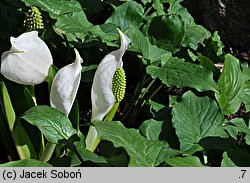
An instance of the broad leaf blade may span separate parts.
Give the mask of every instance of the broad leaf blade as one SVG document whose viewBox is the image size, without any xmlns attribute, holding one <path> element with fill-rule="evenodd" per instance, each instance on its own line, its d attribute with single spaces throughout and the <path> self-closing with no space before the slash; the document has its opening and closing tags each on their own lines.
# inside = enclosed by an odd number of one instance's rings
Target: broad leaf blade
<svg viewBox="0 0 250 183">
<path fill-rule="evenodd" d="M 223 130 L 222 125 L 224 118 L 215 102 L 207 97 L 197 97 L 190 91 L 185 93 L 182 97 L 181 102 L 175 104 L 172 111 L 173 118 L 172 120 L 174 128 L 176 129 L 176 133 L 179 138 L 180 142 L 181 150 L 185 151 L 190 149 L 197 145 L 200 140 L 206 137 L 216 136 L 219 137 L 227 137 L 227 134 Z"/>
<path fill-rule="evenodd" d="M 115 147 L 122 147 L 126 150 L 130 157 L 129 166 L 140 166 L 140 167 L 144 166 L 148 167 L 157 166 L 167 158 L 176 156 L 179 152 L 170 148 L 166 142 L 157 141 L 149 140 L 139 134 L 139 132 L 135 129 L 128 129 L 123 126 L 120 122 L 110 121 L 103 121 L 105 122 L 96 121 L 94 124 L 100 138 L 103 140 L 111 141 Z"/>
<path fill-rule="evenodd" d="M 216 95 L 215 95 L 220 107 L 224 114 L 232 114 L 236 112 L 239 108 L 241 103 L 240 95 L 241 95 L 244 89 L 245 81 L 244 76 L 240 68 L 239 60 L 229 54 L 228 53 L 225 57 L 224 69 L 218 81 L 220 93 L 216 93 Z"/>
<path fill-rule="evenodd" d="M 114 12 L 106 21 L 105 23 L 110 23 L 114 24 L 119 27 L 122 31 L 124 31 L 130 27 L 132 26 L 137 27 L 139 28 L 143 23 L 145 18 L 144 15 L 144 10 L 142 6 L 136 2 L 134 1 L 130 1 L 119 6 Z"/>
<path fill-rule="evenodd" d="M 214 81 L 212 72 L 205 69 L 202 66 L 191 63 L 185 62 L 181 59 L 173 57 L 172 57 L 161 67 L 153 66 L 151 65 L 147 67 L 147 73 L 151 75 L 154 79 L 159 78 L 164 84 L 174 86 L 183 87 L 188 86 L 196 89 L 199 91 L 207 91 L 211 90 L 213 91 L 217 91 L 217 85 Z"/>
<path fill-rule="evenodd" d="M 22 118 L 24 119 L 33 125 L 37 126 L 49 141 L 53 143 L 58 143 L 58 141 L 64 139 L 68 139 L 74 134 L 77 132 L 72 126 L 72 125 L 68 118 L 61 112 L 51 107 L 45 106 L 37 106 L 32 108 L 25 112 Z"/>
</svg>

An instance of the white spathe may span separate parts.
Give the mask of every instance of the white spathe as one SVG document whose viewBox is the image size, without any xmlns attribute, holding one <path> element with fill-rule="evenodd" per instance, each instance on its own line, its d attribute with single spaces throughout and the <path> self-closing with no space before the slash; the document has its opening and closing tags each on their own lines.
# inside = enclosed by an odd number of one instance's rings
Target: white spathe
<svg viewBox="0 0 250 183">
<path fill-rule="evenodd" d="M 118 68 L 123 67 L 123 64 L 122 57 L 127 49 L 128 46 L 131 41 L 130 40 L 125 34 L 118 29 L 117 29 L 120 36 L 121 42 L 120 48 L 110 53 L 104 57 L 98 66 L 94 76 L 91 92 L 92 108 L 92 114 L 91 121 L 98 120 L 103 120 L 104 116 L 110 111 L 113 106 L 115 102 L 115 99 L 112 90 L 112 82 L 114 74 L 117 69 Z M 85 142 L 86 142 L 86 149 L 92 151 L 95 149 L 96 143 L 97 133 L 96 129 L 92 126 L 90 126 Z"/>
<path fill-rule="evenodd" d="M 10 50 L 3 53 L 1 59 L 1 74 L 8 79 L 15 82 L 20 84 L 31 85 L 37 84 L 41 83 L 47 79 L 49 68 L 53 63 L 52 56 L 48 47 L 45 42 L 38 37 L 38 31 L 32 31 L 24 33 L 16 38 L 12 37 L 10 38 L 11 46 Z"/>
<path fill-rule="evenodd" d="M 97 68 L 94 78 L 91 91 L 92 109 L 92 115 L 91 119 L 92 121 L 97 120 L 102 120 L 103 118 L 110 110 L 113 107 L 115 100 L 112 90 L 112 82 L 114 74 L 117 68 L 122 67 L 123 67 L 123 64 L 122 57 L 127 49 L 128 46 L 130 42 L 130 39 L 123 33 L 118 29 L 117 29 L 119 33 L 121 40 L 121 45 L 119 49 L 112 52 L 105 56 L 100 63 Z"/>
<path fill-rule="evenodd" d="M 76 49 L 74 49 L 76 56 L 75 61 L 71 64 L 67 65 L 59 70 L 56 75 L 54 79 L 51 87 L 50 96 L 50 105 L 55 108 L 62 112 L 67 116 L 69 115 L 71 109 L 73 104 L 79 87 L 81 76 L 81 72 L 82 68 L 81 64 L 83 61 L 79 53 Z"/>
</svg>

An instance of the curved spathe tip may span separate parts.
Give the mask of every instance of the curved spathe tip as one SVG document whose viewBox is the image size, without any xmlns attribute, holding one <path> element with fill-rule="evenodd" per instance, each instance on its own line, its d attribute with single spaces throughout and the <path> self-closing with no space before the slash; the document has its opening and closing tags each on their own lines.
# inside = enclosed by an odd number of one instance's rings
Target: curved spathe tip
<svg viewBox="0 0 250 183">
<path fill-rule="evenodd" d="M 107 114 L 114 104 L 115 103 L 115 99 L 112 90 L 112 82 L 114 74 L 117 68 L 122 67 L 123 65 L 122 57 L 127 49 L 130 42 L 130 39 L 122 32 L 117 27 L 117 30 L 120 36 L 121 42 L 120 48 L 106 55 L 102 60 L 98 66 L 97 70 L 96 70 L 93 82 L 91 91 L 92 109 L 92 116 L 91 120 L 102 120 L 106 114 Z"/>
<path fill-rule="evenodd" d="M 72 107 L 79 87 L 82 67 L 81 64 L 83 61 L 77 49 L 74 49 L 76 56 L 75 60 L 73 63 L 66 66 L 60 69 L 57 73 L 54 79 L 51 87 L 50 96 L 50 102 L 51 106 L 57 109 L 62 112 L 67 116 L 68 116 Z"/>
</svg>

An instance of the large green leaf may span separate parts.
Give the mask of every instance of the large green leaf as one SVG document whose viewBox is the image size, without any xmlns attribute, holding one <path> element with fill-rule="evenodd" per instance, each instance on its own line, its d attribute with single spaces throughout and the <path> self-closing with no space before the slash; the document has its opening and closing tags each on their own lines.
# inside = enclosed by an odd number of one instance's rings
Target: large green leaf
<svg viewBox="0 0 250 183">
<path fill-rule="evenodd" d="M 207 57 L 199 53 L 198 54 L 198 59 L 201 63 L 203 67 L 213 72 L 214 76 L 218 79 L 220 75 L 220 72 L 218 68 L 216 68 L 216 67 L 210 58 Z"/>
<path fill-rule="evenodd" d="M 159 67 L 151 65 L 147 67 L 147 73 L 151 75 L 154 79 L 159 78 L 164 84 L 174 86 L 183 87 L 188 86 L 196 89 L 199 91 L 209 91 L 207 90 L 217 91 L 217 85 L 214 81 L 213 78 L 213 74 L 212 72 L 205 69 L 201 66 L 196 64 L 185 62 L 181 59 L 175 57 L 171 57 L 162 67 Z"/>
<path fill-rule="evenodd" d="M 28 6 L 32 6 L 32 5 L 40 7 L 43 10 L 49 13 L 50 17 L 55 19 L 62 15 L 67 14 L 69 14 L 73 12 L 77 12 L 82 11 L 82 9 L 79 3 L 75 0 L 69 0 L 71 1 L 65 0 L 52 0 L 54 1 L 48 0 L 21 0 Z"/>
<path fill-rule="evenodd" d="M 215 94 L 217 100 L 221 109 L 224 114 L 232 114 L 238 111 L 239 107 L 240 107 L 241 101 L 240 95 L 241 95 L 244 89 L 245 83 L 245 79 L 243 74 L 240 68 L 239 60 L 228 53 L 225 57 L 224 69 L 218 81 L 219 86 L 219 90 L 220 92 Z"/>
<path fill-rule="evenodd" d="M 176 52 L 179 48 L 184 38 L 185 34 L 185 24 L 181 17 L 182 16 L 174 15 L 163 15 L 161 16 L 157 16 L 152 18 L 144 27 L 144 31 L 145 33 L 149 38 L 152 44 L 156 45 L 161 48 L 172 52 Z"/>
<path fill-rule="evenodd" d="M 130 1 L 121 5 L 117 8 L 116 9 L 111 16 L 107 19 L 105 23 L 110 23 L 114 24 L 119 27 L 122 31 L 124 31 L 130 27 L 132 26 L 137 27 L 139 28 L 143 23 L 145 18 L 144 15 L 144 10 L 142 6 L 136 2 L 134 1 Z"/>
<path fill-rule="evenodd" d="M 207 97 L 198 97 L 194 95 L 191 91 L 187 91 L 182 97 L 181 101 L 173 106 L 172 114 L 173 116 L 172 122 L 180 141 L 181 150 L 185 151 L 190 149 L 197 145 L 200 140 L 206 137 L 216 136 L 219 137 L 227 137 L 227 134 L 223 131 L 222 125 L 224 118 L 217 105 L 215 102 Z"/>
<path fill-rule="evenodd" d="M 12 161 L 7 163 L 1 164 L 0 163 L 0 167 L 51 167 L 53 166 L 47 163 L 43 162 L 33 159 L 23 159 L 25 160 Z"/>
<path fill-rule="evenodd" d="M 159 165 L 162 162 L 167 158 L 176 156 L 179 152 L 170 148 L 166 142 L 164 142 L 153 140 L 149 140 L 144 137 L 135 129 L 128 129 L 123 126 L 120 122 L 110 121 L 106 121 L 102 122 L 97 120 L 94 124 L 97 130 L 99 137 L 103 140 L 111 141 L 115 147 L 123 147 L 126 151 L 130 157 L 129 166 L 141 166 L 139 167 L 145 166 L 150 167 Z"/>
<path fill-rule="evenodd" d="M 68 118 L 61 112 L 51 107 L 45 106 L 36 106 L 26 111 L 22 117 L 24 119 L 33 125 L 37 126 L 48 140 L 53 143 L 58 143 L 58 141 L 64 139 L 68 139 L 74 134 L 77 132 L 72 126 L 72 125 Z"/>
<path fill-rule="evenodd" d="M 151 120 L 147 120 L 142 123 L 139 128 L 141 134 L 147 138 L 147 139 L 152 140 L 158 140 L 159 138 L 159 136 L 162 130 L 162 127 L 163 121 L 157 121 L 153 119 L 149 119 Z"/>
<path fill-rule="evenodd" d="M 189 156 L 185 157 L 177 157 L 166 159 L 165 162 L 173 167 L 206 167 L 199 161 L 201 160 L 197 157 L 192 156 Z"/>
<path fill-rule="evenodd" d="M 160 63 L 161 61 L 161 59 L 164 55 L 166 58 L 170 58 L 172 54 L 168 51 L 157 47 L 156 45 L 152 45 L 149 40 L 149 38 L 144 35 L 143 34 L 139 29 L 139 28 L 134 27 L 130 27 L 125 33 L 131 40 L 131 44 L 130 48 L 136 50 L 136 51 L 140 51 L 143 57 L 143 61 L 147 60 L 145 61 L 148 61 L 143 63 L 147 64 Z"/>
</svg>

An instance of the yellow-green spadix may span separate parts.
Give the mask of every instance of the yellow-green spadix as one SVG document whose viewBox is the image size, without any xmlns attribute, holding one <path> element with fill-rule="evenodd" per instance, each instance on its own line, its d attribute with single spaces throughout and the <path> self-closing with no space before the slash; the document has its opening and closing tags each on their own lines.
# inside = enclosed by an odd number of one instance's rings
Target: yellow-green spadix
<svg viewBox="0 0 250 183">
<path fill-rule="evenodd" d="M 130 39 L 122 32 L 118 29 L 117 29 L 121 40 L 121 44 L 119 49 L 112 52 L 106 55 L 99 64 L 94 76 L 91 92 L 92 108 L 92 115 L 91 119 L 92 121 L 97 120 L 103 120 L 104 116 L 106 116 L 113 106 L 116 100 L 116 99 L 112 90 L 112 84 L 114 75 L 117 69 L 123 67 L 123 63 L 122 58 L 130 42 Z M 92 150 L 95 138 L 97 136 L 97 132 L 93 126 L 91 126 L 89 130 L 89 132 L 86 139 L 86 149 Z"/>
</svg>

